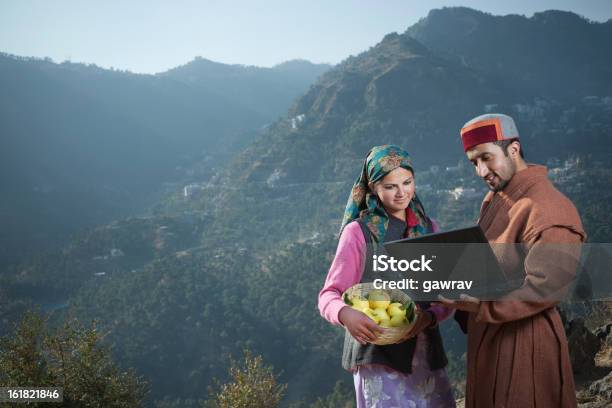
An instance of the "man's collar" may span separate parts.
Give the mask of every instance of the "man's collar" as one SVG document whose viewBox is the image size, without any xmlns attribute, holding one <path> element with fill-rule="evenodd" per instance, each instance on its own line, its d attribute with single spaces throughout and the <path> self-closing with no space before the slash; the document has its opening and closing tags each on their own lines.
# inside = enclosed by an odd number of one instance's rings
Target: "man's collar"
<svg viewBox="0 0 612 408">
<path fill-rule="evenodd" d="M 517 172 L 508 183 L 502 191 L 498 192 L 501 196 L 505 196 L 511 199 L 517 199 L 525 194 L 528 189 L 542 179 L 547 177 L 547 169 L 545 166 L 533 164 L 528 164 L 528 167 Z"/>
</svg>

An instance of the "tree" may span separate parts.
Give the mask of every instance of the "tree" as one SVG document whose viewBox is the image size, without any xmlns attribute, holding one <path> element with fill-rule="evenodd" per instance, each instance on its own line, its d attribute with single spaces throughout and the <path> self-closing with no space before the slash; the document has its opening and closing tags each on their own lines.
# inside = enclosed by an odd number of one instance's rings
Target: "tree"
<svg viewBox="0 0 612 408">
<path fill-rule="evenodd" d="M 220 408 L 273 408 L 278 406 L 288 385 L 277 383 L 277 378 L 273 371 L 272 367 L 264 365 L 262 356 L 253 356 L 249 350 L 244 350 L 244 356 L 243 367 L 240 366 L 231 358 L 231 365 L 228 373 L 231 381 L 225 384 L 219 386 L 218 392 L 214 394 L 209 402 L 209 406 Z"/>
<path fill-rule="evenodd" d="M 19 324 L 15 325 L 13 334 L 0 338 L 0 386 L 41 387 L 63 387 L 63 407 L 141 407 L 147 391 L 147 384 L 132 371 L 121 372 L 112 359 L 109 350 L 98 345 L 103 336 L 99 334 L 93 321 L 93 328 L 85 328 L 75 320 L 67 320 L 62 327 L 53 333 L 49 333 L 46 318 L 35 312 L 28 311 Z M 43 402 L 31 406 L 43 406 Z"/>
<path fill-rule="evenodd" d="M 310 406 L 310 408 L 355 408 L 355 397 L 353 389 L 351 387 L 347 387 L 343 381 L 339 380 L 336 383 L 332 392 L 324 398 L 319 398 L 315 403 Z"/>
</svg>

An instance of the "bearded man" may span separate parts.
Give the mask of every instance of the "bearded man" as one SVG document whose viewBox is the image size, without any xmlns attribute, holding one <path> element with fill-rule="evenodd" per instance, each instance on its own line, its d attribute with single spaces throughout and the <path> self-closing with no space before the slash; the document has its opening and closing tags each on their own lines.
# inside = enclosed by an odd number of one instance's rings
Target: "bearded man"
<svg viewBox="0 0 612 408">
<path fill-rule="evenodd" d="M 576 407 L 575 387 L 564 328 L 556 306 L 575 276 L 581 244 L 586 238 L 579 215 L 571 201 L 556 189 L 548 179 L 546 167 L 525 163 L 517 128 L 512 118 L 501 114 L 487 114 L 475 118 L 466 123 L 461 130 L 461 138 L 466 156 L 490 190 L 483 201 L 478 222 L 494 250 L 503 270 L 518 273 L 524 279 L 521 287 L 494 301 L 483 301 L 465 296 L 458 300 L 441 299 L 443 304 L 457 309 L 456 318 L 466 317 L 468 342 L 467 361 L 466 408 L 515 407 L 532 407 L 545 408 Z"/>
</svg>

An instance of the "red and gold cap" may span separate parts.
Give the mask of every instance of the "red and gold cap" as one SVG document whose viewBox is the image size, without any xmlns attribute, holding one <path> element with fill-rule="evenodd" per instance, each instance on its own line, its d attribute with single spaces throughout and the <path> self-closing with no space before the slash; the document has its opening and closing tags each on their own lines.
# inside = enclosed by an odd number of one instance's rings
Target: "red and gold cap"
<svg viewBox="0 0 612 408">
<path fill-rule="evenodd" d="M 465 152 L 466 151 L 479 144 L 504 140 L 519 139 L 519 134 L 517 128 L 513 119 L 509 116 L 502 114 L 486 114 L 477 117 L 467 122 L 462 128 L 460 133 Z"/>
</svg>

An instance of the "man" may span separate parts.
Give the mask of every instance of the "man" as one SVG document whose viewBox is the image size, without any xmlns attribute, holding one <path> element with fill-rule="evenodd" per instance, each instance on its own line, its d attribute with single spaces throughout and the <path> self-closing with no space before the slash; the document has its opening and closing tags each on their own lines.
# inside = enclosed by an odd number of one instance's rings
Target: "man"
<svg viewBox="0 0 612 408">
<path fill-rule="evenodd" d="M 482 301 L 465 296 L 455 301 L 442 299 L 442 303 L 457 309 L 456 318 L 467 317 L 468 352 L 467 357 L 466 408 L 511 407 L 534 407 L 543 408 L 576 407 L 575 389 L 567 342 L 560 316 L 555 306 L 574 277 L 582 243 L 586 237 L 578 214 L 572 203 L 550 183 L 545 167 L 529 164 L 524 161 L 518 131 L 512 118 L 499 114 L 487 114 L 475 118 L 465 124 L 461 131 L 461 139 L 468 159 L 490 190 L 483 201 L 478 222 L 495 251 L 504 271 L 518 271 L 524 279 L 521 287 L 494 301 Z"/>
</svg>

